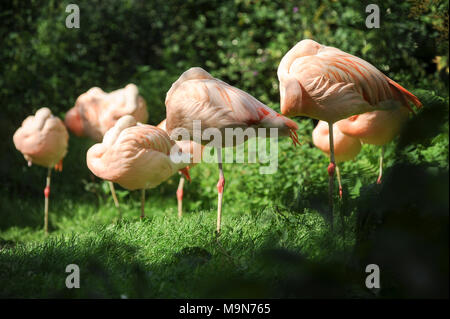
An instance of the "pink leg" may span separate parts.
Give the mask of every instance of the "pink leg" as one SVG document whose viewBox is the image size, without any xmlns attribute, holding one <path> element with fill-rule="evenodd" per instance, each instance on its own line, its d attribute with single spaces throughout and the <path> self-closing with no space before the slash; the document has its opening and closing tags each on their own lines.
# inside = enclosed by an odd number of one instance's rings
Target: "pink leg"
<svg viewBox="0 0 450 319">
<path fill-rule="evenodd" d="M 336 173 L 338 181 L 339 189 L 339 193 L 340 199 L 342 199 L 343 193 L 341 181 L 340 171 L 338 166 L 336 164 Z"/>
<path fill-rule="evenodd" d="M 223 172 L 222 163 L 221 149 L 219 147 L 217 150 L 218 158 L 219 176 L 219 180 L 217 184 L 218 196 L 218 208 L 217 213 L 218 211 L 217 218 L 217 227 L 216 231 L 218 235 L 220 233 L 221 225 L 221 217 L 222 209 L 223 195 L 225 183 L 225 180 Z"/>
<path fill-rule="evenodd" d="M 50 188 L 51 170 L 53 169 L 49 168 L 48 169 L 48 173 L 46 181 L 46 186 L 44 190 L 45 201 L 44 216 L 44 231 L 47 236 L 48 233 L 48 212 L 49 202 Z"/>
<path fill-rule="evenodd" d="M 328 171 L 329 179 L 329 211 L 331 222 L 331 228 L 333 228 L 333 203 L 334 175 L 336 167 L 334 152 L 334 144 L 333 127 L 333 123 L 328 123 L 329 127 L 329 132 L 330 154 L 330 163 L 327 170 Z"/>
<path fill-rule="evenodd" d="M 113 182 L 109 181 L 108 182 L 113 199 L 115 206 L 119 213 L 119 219 L 121 219 L 122 218 L 122 214 L 120 208 L 120 207 L 116 194 Z"/>
<path fill-rule="evenodd" d="M 385 146 L 383 145 L 381 148 L 380 160 L 379 175 L 377 180 L 377 184 L 381 184 L 382 174 L 383 162 Z"/>
<path fill-rule="evenodd" d="M 145 216 L 145 189 L 142 189 L 141 192 L 141 212 L 140 219 L 142 220 Z"/>
<path fill-rule="evenodd" d="M 180 177 L 179 185 L 176 193 L 177 197 L 178 205 L 178 218 L 181 218 L 182 216 L 182 205 L 183 193 L 184 181 L 184 177 L 182 174 Z"/>
</svg>

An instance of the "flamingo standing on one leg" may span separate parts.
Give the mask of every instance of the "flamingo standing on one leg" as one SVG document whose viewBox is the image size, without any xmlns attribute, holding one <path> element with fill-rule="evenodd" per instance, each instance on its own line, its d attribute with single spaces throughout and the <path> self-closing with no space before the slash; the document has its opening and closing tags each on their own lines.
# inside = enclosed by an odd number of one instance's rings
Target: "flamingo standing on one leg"
<svg viewBox="0 0 450 319">
<path fill-rule="evenodd" d="M 416 97 L 401 86 L 386 76 L 372 65 L 364 60 L 335 48 L 322 45 L 312 40 L 303 40 L 296 44 L 282 59 L 278 68 L 278 76 L 280 83 L 280 100 L 282 114 L 289 116 L 306 116 L 328 122 L 330 134 L 330 163 L 328 167 L 329 181 L 329 197 L 330 217 L 333 218 L 333 193 L 335 164 L 333 123 L 353 115 L 379 110 L 387 110 L 402 107 L 410 109 L 409 101 L 418 107 L 422 105 Z"/>
<path fill-rule="evenodd" d="M 113 128 L 107 131 L 102 142 L 94 145 L 87 151 L 87 163 L 88 167 L 94 175 L 106 180 L 117 183 L 123 187 L 130 190 L 141 189 L 141 219 L 145 216 L 144 206 L 145 198 L 145 189 L 150 188 L 154 188 L 167 179 L 180 169 L 188 179 L 190 178 L 185 166 L 189 165 L 189 160 L 178 163 L 173 162 L 171 158 L 171 152 L 175 142 L 171 140 L 165 131 L 153 126 L 139 123 L 131 115 L 126 115 L 117 121 Z M 182 156 L 191 156 L 187 154 L 179 154 Z"/>
<path fill-rule="evenodd" d="M 44 190 L 45 199 L 44 218 L 44 228 L 45 234 L 48 234 L 48 212 L 50 188 L 50 180 L 52 167 L 59 171 L 62 171 L 62 160 L 67 153 L 68 141 L 68 133 L 63 123 L 59 118 L 52 115 L 51 110 L 45 107 L 38 110 L 34 116 L 28 116 L 23 122 L 21 126 L 15 133 L 13 137 L 14 145 L 23 155 L 31 167 L 32 163 L 49 168 L 46 181 L 46 186 Z"/>
<path fill-rule="evenodd" d="M 128 84 L 125 88 L 106 93 L 101 89 L 97 87 L 92 88 L 78 97 L 73 108 L 68 111 L 65 118 L 65 124 L 75 135 L 88 137 L 92 139 L 96 142 L 100 142 L 105 134 L 116 122 L 121 117 L 125 115 L 132 115 L 138 121 L 142 123 L 146 123 L 148 116 L 145 100 L 139 95 L 137 86 L 133 84 Z M 119 218 L 121 215 L 119 205 L 113 183 L 108 182 L 111 192 L 116 207 L 119 211 Z"/>
<path fill-rule="evenodd" d="M 409 118 L 409 110 L 403 107 L 398 107 L 391 110 L 375 111 L 353 116 L 335 123 L 345 135 L 360 139 L 362 143 L 381 146 L 381 150 L 379 164 L 379 173 L 377 183 L 381 184 L 384 150 L 385 145 L 393 140 L 400 132 L 403 126 Z"/>
<path fill-rule="evenodd" d="M 199 144 L 192 141 L 176 141 L 176 143 L 179 147 L 183 153 L 191 154 L 191 160 L 189 166 L 186 168 L 189 170 L 198 163 L 200 163 L 204 147 L 202 144 Z M 185 179 L 184 175 L 180 171 L 180 178 L 179 183 L 176 194 L 177 195 L 178 211 L 178 217 L 181 218 L 182 216 L 182 207 L 183 191 Z M 157 127 L 162 129 L 162 130 L 166 131 L 166 118 L 162 122 L 157 125 Z"/>
<path fill-rule="evenodd" d="M 223 195 L 225 180 L 222 168 L 221 146 L 235 146 L 238 141 L 234 140 L 227 144 L 223 134 L 226 128 L 240 128 L 245 129 L 250 127 L 259 128 L 277 128 L 280 136 L 290 136 L 295 144 L 299 142 L 295 131 L 299 128 L 295 122 L 279 114 L 247 93 L 211 76 L 208 72 L 198 67 L 185 71 L 171 87 L 167 94 L 165 103 L 167 112 L 166 128 L 170 136 L 176 140 L 187 131 L 191 140 L 196 135 L 200 135 L 201 143 L 205 144 L 211 140 L 202 133 L 209 129 L 217 129 L 222 133 L 220 145 L 216 145 L 217 150 L 219 173 L 219 180 L 217 185 L 218 195 L 217 233 L 220 233 Z M 194 131 L 194 121 L 200 121 L 201 127 L 201 132 Z"/>
<path fill-rule="evenodd" d="M 336 167 L 336 171 L 338 180 L 339 188 L 339 194 L 342 199 L 342 187 L 339 168 L 336 164 L 345 161 L 351 160 L 357 156 L 361 149 L 361 143 L 359 139 L 348 136 L 342 133 L 337 126 L 337 122 L 333 126 L 333 136 Z M 330 157 L 330 147 L 329 128 L 327 123 L 323 121 L 319 121 L 317 125 L 313 131 L 312 136 L 314 145 Z"/>
</svg>

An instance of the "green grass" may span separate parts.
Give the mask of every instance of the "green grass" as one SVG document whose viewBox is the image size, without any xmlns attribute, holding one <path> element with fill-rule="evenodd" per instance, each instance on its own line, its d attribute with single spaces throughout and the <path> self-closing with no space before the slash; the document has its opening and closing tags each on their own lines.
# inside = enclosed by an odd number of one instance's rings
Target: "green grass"
<svg viewBox="0 0 450 319">
<path fill-rule="evenodd" d="M 317 213 L 309 213 L 300 215 L 287 212 L 276 212 L 269 209 L 251 213 L 228 213 L 225 205 L 222 234 L 218 237 L 214 233 L 216 217 L 215 210 L 186 213 L 180 221 L 176 216 L 175 199 L 167 202 L 150 198 L 146 206 L 148 217 L 140 222 L 138 205 L 130 202 L 121 221 L 117 221 L 117 212 L 113 204 L 103 205 L 98 210 L 87 204 L 77 204 L 76 213 L 66 214 L 73 211 L 74 202 L 65 200 L 53 203 L 50 217 L 52 229 L 50 236 L 46 238 L 39 226 L 11 227 L 1 232 L 0 275 L 1 281 L 0 296 L 5 297 L 130 297 L 186 298 L 191 297 L 225 296 L 219 290 L 212 292 L 204 279 L 221 282 L 221 276 L 234 277 L 243 276 L 250 282 L 257 277 L 276 277 L 277 269 L 269 267 L 259 260 L 262 251 L 269 249 L 284 248 L 297 252 L 301 251 L 312 260 L 326 259 L 325 253 L 345 252 L 352 240 L 327 242 L 328 227 Z M 81 271 L 81 289 L 68 290 L 65 286 L 65 267 L 69 264 L 77 264 Z M 42 215 L 38 204 L 34 209 L 28 202 L 30 212 L 37 217 Z M 267 292 L 255 289 L 256 296 L 267 296 Z"/>
</svg>

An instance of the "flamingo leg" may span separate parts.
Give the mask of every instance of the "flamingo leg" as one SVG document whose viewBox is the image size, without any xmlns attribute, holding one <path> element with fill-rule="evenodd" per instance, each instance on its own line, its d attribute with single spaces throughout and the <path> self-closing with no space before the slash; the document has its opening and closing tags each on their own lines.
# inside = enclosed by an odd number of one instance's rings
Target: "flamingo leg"
<svg viewBox="0 0 450 319">
<path fill-rule="evenodd" d="M 142 189 L 141 192 L 141 212 L 140 219 L 142 220 L 145 216 L 145 189 Z"/>
<path fill-rule="evenodd" d="M 115 206 L 117 209 L 119 213 L 119 219 L 123 218 L 122 217 L 122 212 L 121 212 L 118 200 L 116 194 L 113 182 L 109 181 L 108 182 L 109 186 L 114 202 Z"/>
<path fill-rule="evenodd" d="M 384 144 L 381 148 L 381 150 L 379 162 L 380 167 L 379 168 L 379 175 L 377 180 L 377 184 L 381 184 L 382 172 L 383 165 L 383 161 L 384 155 L 385 147 Z"/>
<path fill-rule="evenodd" d="M 342 198 L 343 192 L 342 187 L 340 171 L 338 166 L 336 164 L 336 172 L 339 188 L 339 195 L 342 200 Z"/>
<path fill-rule="evenodd" d="M 334 150 L 334 144 L 333 123 L 328 122 L 329 128 L 329 133 L 330 155 L 330 163 L 327 170 L 328 171 L 329 179 L 329 211 L 331 223 L 331 227 L 333 230 L 333 199 L 334 179 L 335 167 L 336 169 Z"/>
<path fill-rule="evenodd" d="M 221 217 L 222 209 L 223 195 L 225 183 L 225 180 L 223 172 L 222 163 L 222 159 L 221 148 L 217 148 L 218 163 L 219 173 L 219 179 L 217 184 L 218 196 L 218 200 L 217 221 L 217 227 L 216 231 L 218 235 L 220 233 L 221 225 Z"/>
<path fill-rule="evenodd" d="M 176 193 L 177 197 L 178 205 L 178 218 L 181 219 L 182 215 L 182 207 L 183 191 L 184 183 L 185 179 L 183 175 L 181 175 L 177 191 Z"/>
<path fill-rule="evenodd" d="M 44 212 L 44 231 L 47 236 L 48 234 L 48 215 L 49 199 L 50 191 L 51 173 L 52 169 L 50 168 L 48 168 L 48 172 L 46 180 L 46 186 L 44 190 L 45 201 Z"/>
</svg>

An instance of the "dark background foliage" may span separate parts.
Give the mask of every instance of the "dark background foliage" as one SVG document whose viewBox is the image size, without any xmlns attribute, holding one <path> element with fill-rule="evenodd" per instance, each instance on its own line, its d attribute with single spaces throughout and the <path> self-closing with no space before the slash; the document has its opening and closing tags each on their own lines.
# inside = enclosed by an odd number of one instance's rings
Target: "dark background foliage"
<svg viewBox="0 0 450 319">
<path fill-rule="evenodd" d="M 2 187 L 12 192 L 21 192 L 37 180 L 30 178 L 22 179 L 20 154 L 14 151 L 11 138 L 12 134 L 26 116 L 46 105 L 62 118 L 78 96 L 94 85 L 108 91 L 122 87 L 130 82 L 135 82 L 148 103 L 151 124 L 156 124 L 165 117 L 164 100 L 165 94 L 173 81 L 190 66 L 201 66 L 216 76 L 249 92 L 277 110 L 279 98 L 276 70 L 281 58 L 293 44 L 304 38 L 312 38 L 323 44 L 335 46 L 366 59 L 408 88 L 432 89 L 445 94 L 448 88 L 448 17 L 448 1 L 409 2 L 383 1 L 379 3 L 381 14 L 381 29 L 369 29 L 365 28 L 365 7 L 370 1 L 271 1 L 236 0 L 232 1 L 197 0 L 109 1 L 79 1 L 81 29 L 68 29 L 65 25 L 67 1 L 23 1 L 15 0 L 1 3 L 1 60 L 0 93 L 2 104 L 0 132 L 3 138 L 0 142 Z M 67 164 L 73 166 L 84 162 L 80 152 L 72 152 L 78 157 L 67 156 Z M 87 177 L 85 170 L 71 169 L 74 175 Z M 71 149 L 81 147 L 79 141 L 71 139 Z"/>
</svg>

